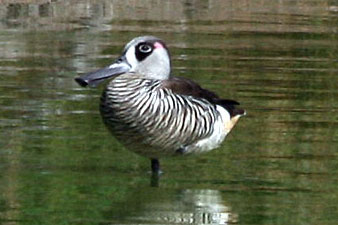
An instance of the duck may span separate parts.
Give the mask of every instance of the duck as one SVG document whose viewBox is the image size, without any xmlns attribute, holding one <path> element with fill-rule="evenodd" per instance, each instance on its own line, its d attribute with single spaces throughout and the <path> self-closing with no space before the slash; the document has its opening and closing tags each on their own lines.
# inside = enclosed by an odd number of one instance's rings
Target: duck
<svg viewBox="0 0 338 225">
<path fill-rule="evenodd" d="M 218 148 L 246 111 L 238 107 L 239 103 L 235 100 L 223 99 L 213 92 L 203 88 L 197 83 L 190 79 L 173 75 L 171 69 L 171 58 L 167 46 L 163 40 L 154 36 L 141 36 L 133 39 L 125 45 L 122 54 L 109 65 L 103 68 L 75 78 L 76 82 L 81 86 L 95 87 L 105 80 L 110 80 L 102 94 L 100 101 L 100 112 L 103 122 L 114 137 L 131 151 L 150 159 L 152 173 L 157 174 L 161 172 L 159 159 L 166 157 L 204 153 Z"/>
</svg>

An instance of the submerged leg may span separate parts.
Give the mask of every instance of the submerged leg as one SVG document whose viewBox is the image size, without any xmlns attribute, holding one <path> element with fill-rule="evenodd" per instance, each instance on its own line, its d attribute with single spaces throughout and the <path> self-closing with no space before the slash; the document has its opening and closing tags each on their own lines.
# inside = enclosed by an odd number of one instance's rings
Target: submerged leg
<svg viewBox="0 0 338 225">
<path fill-rule="evenodd" d="M 160 172 L 160 164 L 158 159 L 156 159 L 152 158 L 151 161 L 151 169 L 153 174 L 159 174 Z"/>
</svg>

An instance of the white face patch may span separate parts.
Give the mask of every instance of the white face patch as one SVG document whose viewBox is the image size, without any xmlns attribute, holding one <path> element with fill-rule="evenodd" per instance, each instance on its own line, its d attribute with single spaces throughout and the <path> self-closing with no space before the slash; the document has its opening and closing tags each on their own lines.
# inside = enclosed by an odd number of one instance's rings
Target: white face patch
<svg viewBox="0 0 338 225">
<path fill-rule="evenodd" d="M 136 60 L 135 50 L 135 46 L 131 46 L 127 51 L 125 55 L 126 57 L 127 62 L 128 62 L 131 67 L 131 70 L 129 71 L 134 71 L 137 66 L 139 63 L 137 59 Z"/>
<path fill-rule="evenodd" d="M 109 69 L 113 69 L 119 67 L 120 65 L 116 63 L 114 63 L 110 65 L 109 68 Z"/>
</svg>

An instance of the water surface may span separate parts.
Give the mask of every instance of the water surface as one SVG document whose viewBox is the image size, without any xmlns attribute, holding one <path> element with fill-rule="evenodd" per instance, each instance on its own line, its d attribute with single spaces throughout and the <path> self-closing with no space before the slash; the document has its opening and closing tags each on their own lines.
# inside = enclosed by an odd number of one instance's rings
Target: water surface
<svg viewBox="0 0 338 225">
<path fill-rule="evenodd" d="M 0 6 L 0 221 L 4 224 L 243 224 L 335 224 L 338 219 L 337 108 L 338 103 L 337 48 L 338 6 L 336 1 L 323 0 L 319 1 L 302 0 L 296 1 L 215 1 L 155 1 L 151 0 L 131 1 L 53 1 L 38 0 L 34 1 L 2 1 Z M 138 35 L 155 35 L 165 39 L 171 51 L 174 74 L 191 78 L 225 98 L 238 100 L 248 113 L 228 137 L 220 149 L 195 157 L 174 158 L 162 160 L 164 173 L 154 186 L 149 173 L 149 160 L 128 151 L 113 139 L 102 124 L 98 109 L 99 98 L 104 85 L 96 89 L 82 88 L 73 81 L 74 77 L 107 65 L 120 54 L 125 43 Z"/>
</svg>

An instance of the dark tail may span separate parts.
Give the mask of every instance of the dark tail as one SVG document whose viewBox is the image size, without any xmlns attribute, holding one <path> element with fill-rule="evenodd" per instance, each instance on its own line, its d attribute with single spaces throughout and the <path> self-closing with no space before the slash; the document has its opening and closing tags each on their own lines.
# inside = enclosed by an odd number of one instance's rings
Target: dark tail
<svg viewBox="0 0 338 225">
<path fill-rule="evenodd" d="M 239 115 L 242 116 L 246 114 L 246 111 L 243 109 L 235 107 L 241 104 L 234 100 L 222 99 L 217 99 L 216 102 L 216 104 L 220 105 L 226 109 L 230 114 L 231 118 L 232 117 Z"/>
</svg>

